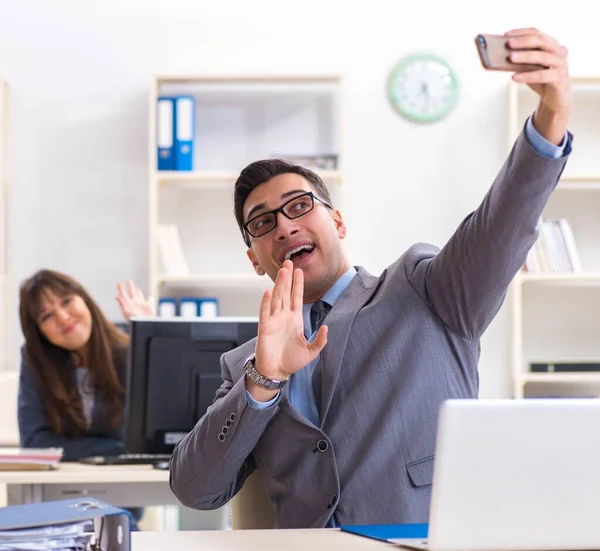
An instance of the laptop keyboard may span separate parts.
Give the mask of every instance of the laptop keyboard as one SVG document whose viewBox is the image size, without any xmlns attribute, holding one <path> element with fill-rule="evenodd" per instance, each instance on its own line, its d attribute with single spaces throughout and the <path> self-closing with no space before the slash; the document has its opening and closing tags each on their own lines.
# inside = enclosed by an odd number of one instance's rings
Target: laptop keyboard
<svg viewBox="0 0 600 551">
<path fill-rule="evenodd" d="M 79 462 L 84 464 L 101 465 L 143 465 L 147 464 L 151 465 L 161 461 L 169 461 L 171 456 L 170 454 L 128 454 L 130 453 L 110 456 L 93 456 L 81 459 Z"/>
</svg>

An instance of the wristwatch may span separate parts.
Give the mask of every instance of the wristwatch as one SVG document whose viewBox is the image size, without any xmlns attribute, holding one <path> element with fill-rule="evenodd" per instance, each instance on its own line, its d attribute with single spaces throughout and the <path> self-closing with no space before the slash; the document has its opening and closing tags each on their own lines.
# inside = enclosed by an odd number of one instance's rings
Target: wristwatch
<svg viewBox="0 0 600 551">
<path fill-rule="evenodd" d="M 258 372 L 255 366 L 255 358 L 253 355 L 246 363 L 243 368 L 246 375 L 249 379 L 259 386 L 271 390 L 277 390 L 282 388 L 289 379 L 281 380 L 277 380 L 268 378 Z"/>
</svg>

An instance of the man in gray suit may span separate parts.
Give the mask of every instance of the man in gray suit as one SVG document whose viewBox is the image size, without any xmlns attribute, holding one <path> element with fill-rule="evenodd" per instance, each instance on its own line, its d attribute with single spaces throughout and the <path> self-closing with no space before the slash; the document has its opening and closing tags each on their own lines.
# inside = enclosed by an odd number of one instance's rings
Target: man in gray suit
<svg viewBox="0 0 600 551">
<path fill-rule="evenodd" d="M 350 264 L 341 244 L 347 229 L 320 178 L 311 171 L 276 160 L 254 162 L 243 170 L 235 185 L 235 212 L 255 271 L 275 281 L 273 289 L 265 292 L 260 308 L 258 338 L 222 356 L 223 383 L 212 406 L 172 453 L 170 487 L 183 504 L 198 509 L 215 509 L 227 503 L 256 468 L 262 474 L 269 499 L 276 508 L 278 528 L 325 527 L 331 525 L 428 522 L 438 407 L 447 398 L 477 398 L 479 340 L 503 302 L 508 286 L 537 238 L 537 221 L 563 170 L 571 147 L 567 128 L 571 98 L 565 47 L 535 29 L 519 29 L 506 34 L 516 62 L 544 65 L 547 69 L 513 75 L 514 79 L 528 84 L 541 99 L 480 207 L 468 216 L 441 250 L 426 244 L 415 244 L 377 278 Z M 327 325 L 319 325 L 326 314 Z"/>
</svg>

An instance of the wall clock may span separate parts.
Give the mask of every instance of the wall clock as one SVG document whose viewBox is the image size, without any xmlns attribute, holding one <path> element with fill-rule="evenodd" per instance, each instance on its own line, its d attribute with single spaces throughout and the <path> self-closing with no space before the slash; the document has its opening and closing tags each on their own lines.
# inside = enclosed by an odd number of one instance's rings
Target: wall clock
<svg viewBox="0 0 600 551">
<path fill-rule="evenodd" d="M 459 95 L 459 81 L 457 75 L 446 61 L 432 54 L 421 53 L 410 55 L 401 60 L 392 70 L 388 82 L 388 93 L 391 104 L 402 116 L 414 122 L 423 123 L 431 123 L 441 120 L 451 112 L 456 105 Z"/>
</svg>

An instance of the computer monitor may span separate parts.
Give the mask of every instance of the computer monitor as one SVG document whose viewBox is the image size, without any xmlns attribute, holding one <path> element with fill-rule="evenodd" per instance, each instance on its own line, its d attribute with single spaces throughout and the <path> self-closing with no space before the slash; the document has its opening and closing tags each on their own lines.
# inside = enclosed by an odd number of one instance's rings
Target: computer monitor
<svg viewBox="0 0 600 551">
<path fill-rule="evenodd" d="M 250 340 L 257 335 L 258 318 L 238 318 L 218 317 L 205 319 L 159 318 L 134 318 L 131 322 L 131 335 L 126 392 L 125 417 L 125 446 L 128 453 L 141 454 L 167 454 L 172 452 L 175 446 L 195 425 L 214 401 L 216 391 L 221 385 L 220 357 L 224 353 Z"/>
</svg>

